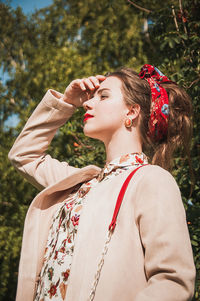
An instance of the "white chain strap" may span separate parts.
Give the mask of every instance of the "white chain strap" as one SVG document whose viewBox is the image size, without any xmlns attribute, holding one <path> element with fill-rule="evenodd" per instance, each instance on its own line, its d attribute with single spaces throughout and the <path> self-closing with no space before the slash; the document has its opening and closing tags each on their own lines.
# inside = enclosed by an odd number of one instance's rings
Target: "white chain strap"
<svg viewBox="0 0 200 301">
<path fill-rule="evenodd" d="M 93 285 L 92 285 L 89 297 L 87 300 L 88 301 L 93 301 L 95 296 L 96 288 L 99 281 L 100 276 L 101 272 L 104 262 L 104 258 L 108 250 L 108 245 L 110 241 L 116 225 L 116 221 L 119 210 L 126 190 L 127 186 L 135 172 L 143 166 L 147 165 L 149 164 L 143 164 L 145 165 L 141 165 L 132 171 L 129 175 L 124 182 L 122 186 L 119 194 L 117 200 L 114 212 L 111 223 L 109 226 L 109 229 L 107 233 L 107 238 L 105 242 L 104 247 L 102 252 L 100 262 L 99 260 L 98 266 L 94 279 Z"/>
<path fill-rule="evenodd" d="M 108 230 L 107 236 L 101 256 L 101 258 L 98 264 L 98 267 L 95 275 L 94 280 L 90 293 L 89 297 L 87 301 L 93 301 L 95 296 L 96 288 L 99 281 L 100 276 L 101 272 L 104 262 L 104 258 L 108 250 L 108 245 L 111 239 L 113 232 L 112 230 Z"/>
</svg>

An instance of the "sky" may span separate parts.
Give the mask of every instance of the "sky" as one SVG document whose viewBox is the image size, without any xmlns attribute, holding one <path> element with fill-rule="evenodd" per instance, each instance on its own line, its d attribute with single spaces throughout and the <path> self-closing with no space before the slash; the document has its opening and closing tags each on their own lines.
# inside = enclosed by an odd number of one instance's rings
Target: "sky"
<svg viewBox="0 0 200 301">
<path fill-rule="evenodd" d="M 19 6 L 21 7 L 25 15 L 26 14 L 31 14 L 37 9 L 39 9 L 48 6 L 52 3 L 53 3 L 53 0 L 10 0 L 10 6 L 14 8 L 15 9 Z M 5 124 L 6 127 L 14 127 L 18 124 L 19 120 L 17 116 L 18 115 L 12 114 L 8 119 Z M 7 75 L 0 70 L 0 78 L 2 81 L 6 81 L 7 77 Z M 7 3 L 9 2 L 5 0 L 0 0 L 0 2 Z"/>
<path fill-rule="evenodd" d="M 24 14 L 30 14 L 34 12 L 36 10 L 34 9 L 39 9 L 49 5 L 54 2 L 52 1 L 54 0 L 10 0 L 10 6 L 14 8 L 14 9 L 18 7 L 18 6 L 22 7 Z M 8 1 L 4 0 L 1 0 L 0 2 L 6 3 Z"/>
</svg>

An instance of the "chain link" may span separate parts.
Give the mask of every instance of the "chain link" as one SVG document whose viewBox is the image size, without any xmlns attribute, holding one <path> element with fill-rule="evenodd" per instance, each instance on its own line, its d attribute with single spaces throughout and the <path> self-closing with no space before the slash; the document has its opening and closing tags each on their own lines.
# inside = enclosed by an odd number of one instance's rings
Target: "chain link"
<svg viewBox="0 0 200 301">
<path fill-rule="evenodd" d="M 99 281 L 100 276 L 101 272 L 104 262 L 104 258 L 108 250 L 108 245 L 111 239 L 113 232 L 112 230 L 108 230 L 107 236 L 101 256 L 100 260 L 98 264 L 98 268 L 95 275 L 94 280 L 90 293 L 89 297 L 87 301 L 93 301 L 95 296 L 96 288 Z"/>
</svg>

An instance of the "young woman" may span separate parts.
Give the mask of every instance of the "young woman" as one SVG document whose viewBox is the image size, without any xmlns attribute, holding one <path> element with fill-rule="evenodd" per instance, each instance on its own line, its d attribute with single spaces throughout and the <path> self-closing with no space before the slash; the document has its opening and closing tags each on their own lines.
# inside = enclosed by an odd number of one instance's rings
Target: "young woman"
<svg viewBox="0 0 200 301">
<path fill-rule="evenodd" d="M 192 299 L 194 287 L 195 269 L 184 209 L 178 187 L 174 179 L 166 169 L 170 166 L 173 152 L 180 145 L 186 146 L 190 138 L 191 126 L 191 105 L 188 95 L 153 66 L 145 64 L 139 74 L 126 67 L 104 76 L 100 75 L 72 81 L 63 94 L 52 90 L 48 91 L 28 121 L 9 154 L 9 158 L 17 169 L 34 185 L 42 190 L 33 201 L 28 211 L 25 222 L 18 281 L 17 301 L 65 300 L 70 301 L 102 300 L 111 301 L 117 300 L 130 301 L 187 301 Z M 107 161 L 104 169 L 91 165 L 80 169 L 70 166 L 65 162 L 59 162 L 45 153 L 58 128 L 68 120 L 76 108 L 83 106 L 86 112 L 84 116 L 84 135 L 103 141 L 105 145 Z M 127 177 L 139 167 L 129 184 L 117 216 L 117 223 L 115 229 L 112 217 L 120 190 Z M 153 148 L 153 155 L 149 164 L 144 151 L 149 155 Z"/>
</svg>

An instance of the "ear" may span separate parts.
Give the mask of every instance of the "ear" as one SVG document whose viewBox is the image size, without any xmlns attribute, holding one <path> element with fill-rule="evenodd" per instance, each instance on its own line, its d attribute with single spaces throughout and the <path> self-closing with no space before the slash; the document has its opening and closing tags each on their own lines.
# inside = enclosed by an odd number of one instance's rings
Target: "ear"
<svg viewBox="0 0 200 301">
<path fill-rule="evenodd" d="M 127 116 L 131 117 L 133 120 L 137 118 L 139 116 L 140 112 L 140 105 L 138 104 L 133 104 L 135 105 L 130 105 L 128 108 Z"/>
</svg>

